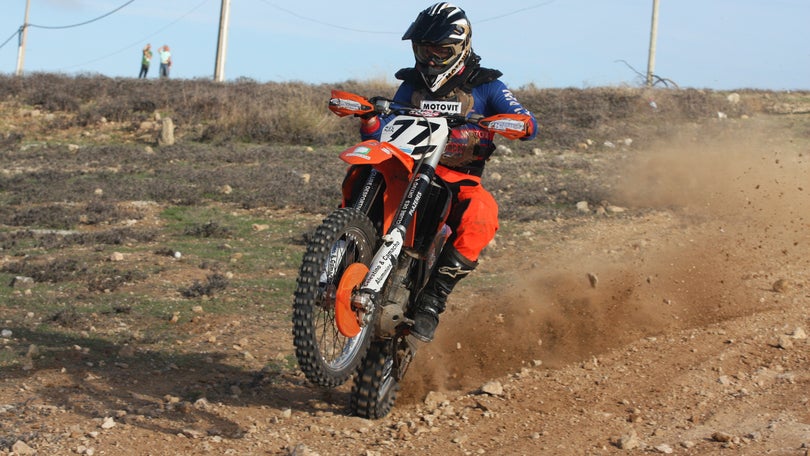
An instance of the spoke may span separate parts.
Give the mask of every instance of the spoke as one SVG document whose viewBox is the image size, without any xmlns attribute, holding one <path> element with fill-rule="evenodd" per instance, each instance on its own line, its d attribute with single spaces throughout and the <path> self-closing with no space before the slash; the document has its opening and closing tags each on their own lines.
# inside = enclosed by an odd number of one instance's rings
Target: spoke
<svg viewBox="0 0 810 456">
<path fill-rule="evenodd" d="M 316 287 L 300 285 L 296 292 L 296 304 L 309 306 L 303 314 L 294 316 L 296 353 L 299 363 L 308 379 L 322 386 L 335 386 L 344 382 L 352 375 L 368 349 L 371 329 L 365 326 L 354 338 L 345 337 L 337 327 L 336 294 L 340 280 L 349 265 L 359 262 L 369 265 L 377 241 L 373 224 L 366 216 L 355 209 L 335 210 L 316 231 L 315 238 L 309 246 L 301 272 L 308 280 L 300 283 L 310 285 L 314 279 Z"/>
<path fill-rule="evenodd" d="M 345 270 L 345 268 L 349 266 L 354 261 L 354 257 L 353 253 L 356 245 L 356 241 L 351 237 L 348 234 L 345 239 L 346 243 L 346 247 L 345 252 L 341 260 L 341 271 Z"/>
<path fill-rule="evenodd" d="M 319 340 L 319 346 L 325 349 L 329 349 L 329 353 L 322 353 L 325 359 L 330 360 L 332 357 L 330 346 L 331 345 L 326 343 L 329 338 L 329 334 L 331 330 L 331 323 L 329 318 L 329 313 L 326 311 L 320 311 L 319 314 L 320 333 Z"/>
</svg>

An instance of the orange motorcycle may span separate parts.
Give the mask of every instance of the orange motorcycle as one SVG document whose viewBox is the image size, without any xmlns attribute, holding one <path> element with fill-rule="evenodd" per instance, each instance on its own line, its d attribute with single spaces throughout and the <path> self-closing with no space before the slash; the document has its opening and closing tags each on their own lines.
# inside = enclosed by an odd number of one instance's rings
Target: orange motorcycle
<svg viewBox="0 0 810 456">
<path fill-rule="evenodd" d="M 445 223 L 452 200 L 451 192 L 435 171 L 445 149 L 452 128 L 470 123 L 513 140 L 527 135 L 531 125 L 530 116 L 520 114 L 500 114 L 488 117 L 459 115 L 421 109 L 380 97 L 369 98 L 333 89 L 328 108 L 339 116 L 381 115 L 391 119 L 383 128 L 380 140 L 363 141 L 343 151 L 339 157 L 351 166 L 348 174 L 356 178 L 345 180 L 343 186 L 344 204 L 324 219 L 309 240 L 299 273 L 294 298 L 293 333 L 299 367 L 312 383 L 326 387 L 336 387 L 355 377 L 350 400 L 351 413 L 367 418 L 381 418 L 388 414 L 393 406 L 402 380 L 420 342 L 410 334 L 411 311 L 427 281 L 451 232 Z"/>
</svg>

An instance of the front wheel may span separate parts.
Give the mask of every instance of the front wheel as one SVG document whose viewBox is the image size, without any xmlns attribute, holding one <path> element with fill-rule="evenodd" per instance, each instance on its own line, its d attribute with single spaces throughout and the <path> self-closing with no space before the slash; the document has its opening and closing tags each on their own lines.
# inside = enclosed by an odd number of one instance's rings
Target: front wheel
<svg viewBox="0 0 810 456">
<path fill-rule="evenodd" d="M 347 267 L 354 263 L 370 264 L 378 242 L 375 229 L 366 215 L 354 208 L 341 208 L 329 215 L 317 229 L 308 244 L 299 273 L 295 294 L 293 318 L 293 333 L 297 359 L 300 368 L 309 381 L 321 386 L 334 387 L 346 382 L 355 372 L 357 367 L 368 351 L 372 330 L 370 325 L 364 325 L 355 337 L 345 337 L 338 329 L 335 317 L 335 299 L 337 287 Z"/>
</svg>

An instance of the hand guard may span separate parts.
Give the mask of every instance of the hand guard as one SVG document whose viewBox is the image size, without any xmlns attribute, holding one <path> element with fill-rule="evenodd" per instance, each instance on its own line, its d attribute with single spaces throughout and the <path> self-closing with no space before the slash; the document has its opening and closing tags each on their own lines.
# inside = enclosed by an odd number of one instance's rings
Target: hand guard
<svg viewBox="0 0 810 456">
<path fill-rule="evenodd" d="M 534 136 L 534 124 L 530 115 L 524 114 L 506 113 L 508 114 L 498 114 L 481 119 L 477 124 L 493 133 L 499 134 L 511 140 Z"/>
</svg>

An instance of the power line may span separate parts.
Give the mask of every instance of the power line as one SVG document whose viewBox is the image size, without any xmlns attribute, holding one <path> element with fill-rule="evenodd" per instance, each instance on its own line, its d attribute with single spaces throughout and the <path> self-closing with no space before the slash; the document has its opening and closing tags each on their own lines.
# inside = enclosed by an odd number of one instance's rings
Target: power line
<svg viewBox="0 0 810 456">
<path fill-rule="evenodd" d="M 318 24 L 323 26 L 361 33 L 378 34 L 389 34 L 398 35 L 400 32 L 364 30 L 335 24 L 323 21 L 299 14 L 293 11 L 270 2 L 267 0 L 258 0 L 267 5 L 300 19 Z M 493 21 L 525 11 L 541 7 L 552 3 L 556 0 L 546 0 L 546 1 L 499 15 L 475 21 L 478 24 Z"/>
<path fill-rule="evenodd" d="M 398 32 L 384 31 L 375 31 L 358 29 L 334 24 L 322 21 L 301 15 L 295 12 L 264 0 L 259 0 L 262 2 L 270 6 L 300 19 L 325 26 L 354 32 L 374 34 L 398 34 Z"/>
<path fill-rule="evenodd" d="M 210 1 L 208 0 L 203 0 L 203 1 L 184 14 L 168 24 L 135 42 L 131 43 L 120 49 L 111 53 L 92 60 L 68 67 L 61 68 L 63 70 L 67 70 L 75 68 L 97 62 L 121 53 L 128 50 L 137 45 L 139 45 L 143 42 L 174 25 L 200 8 Z"/>
<path fill-rule="evenodd" d="M 64 29 L 76 27 L 88 24 L 97 21 L 106 17 L 118 11 L 127 6 L 136 0 L 129 0 L 129 1 L 120 6 L 113 10 L 100 16 L 90 20 L 76 24 L 69 25 L 63 26 L 45 26 L 33 24 L 26 24 L 30 27 L 40 28 L 45 29 Z"/>
<path fill-rule="evenodd" d="M 324 26 L 334 28 L 360 33 L 379 34 L 391 34 L 396 35 L 400 32 L 367 30 L 339 25 L 305 16 L 266 0 L 258 0 L 269 6 L 297 18 Z M 194 7 L 176 20 L 157 30 L 151 34 L 116 51 L 92 60 L 68 67 L 63 68 L 63 70 L 79 67 L 100 61 L 128 50 L 155 35 L 169 28 L 204 5 L 209 0 L 204 0 L 203 2 Z M 75 24 L 60 26 L 48 26 L 32 24 L 26 26 L 44 29 L 64 29 L 82 26 L 102 19 L 115 13 L 134 2 L 136 0 L 129 0 L 118 7 L 100 16 L 90 20 Z M 553 3 L 556 0 L 547 0 L 542 2 L 499 15 L 479 20 L 475 23 L 483 23 L 498 20 L 506 17 Z M 20 33 L 25 25 L 22 25 L 19 30 L 14 32 L 7 40 L 0 45 L 0 49 L 16 35 Z"/>
<path fill-rule="evenodd" d="M 102 15 L 90 20 L 75 24 L 63 26 L 47 26 L 32 24 L 28 23 L 28 5 L 26 8 L 26 17 L 22 26 L 4 42 L 0 45 L 0 49 L 4 46 L 16 35 L 20 36 L 20 52 L 18 60 L 17 74 L 21 74 L 22 70 L 22 56 L 24 56 L 25 48 L 25 36 L 27 28 L 30 27 L 45 29 L 64 29 L 82 26 L 102 19 L 111 15 L 134 2 L 136 0 L 129 0 L 120 6 Z"/>
<path fill-rule="evenodd" d="M 22 27 L 20 27 L 17 31 L 13 32 L 11 36 L 1 44 L 0 43 L 0 48 L 1 48 L 7 44 L 14 36 L 18 35 L 21 31 Z"/>
<path fill-rule="evenodd" d="M 519 13 L 525 11 L 533 9 L 553 3 L 556 0 L 549 0 L 530 6 L 526 7 L 503 14 L 475 21 L 478 24 L 496 20 Z"/>
</svg>

